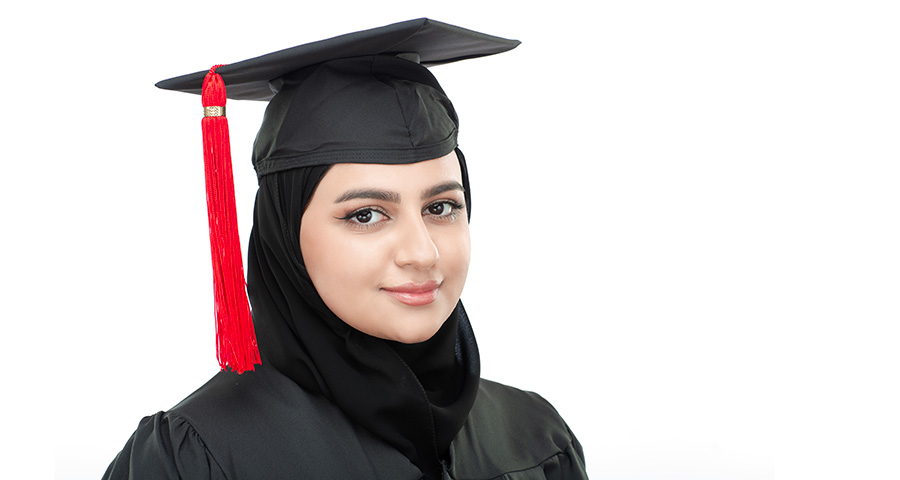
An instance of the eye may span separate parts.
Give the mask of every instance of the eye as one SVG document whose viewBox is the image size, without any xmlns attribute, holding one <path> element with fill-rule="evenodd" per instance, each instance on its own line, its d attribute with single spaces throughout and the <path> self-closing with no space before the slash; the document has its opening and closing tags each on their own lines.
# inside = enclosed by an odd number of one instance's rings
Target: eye
<svg viewBox="0 0 900 480">
<path fill-rule="evenodd" d="M 372 227 L 388 219 L 387 215 L 383 212 L 371 207 L 366 207 L 349 213 L 340 219 L 354 227 Z"/>
<path fill-rule="evenodd" d="M 462 206 L 453 201 L 443 200 L 428 205 L 425 209 L 424 213 L 432 216 L 446 218 L 444 219 L 454 218 L 457 216 L 462 208 Z"/>
</svg>

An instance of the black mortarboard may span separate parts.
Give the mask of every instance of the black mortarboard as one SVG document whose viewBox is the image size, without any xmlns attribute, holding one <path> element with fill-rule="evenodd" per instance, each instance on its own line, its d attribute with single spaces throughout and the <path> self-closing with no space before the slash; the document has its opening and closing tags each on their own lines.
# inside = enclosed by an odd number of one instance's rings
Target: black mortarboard
<svg viewBox="0 0 900 480">
<path fill-rule="evenodd" d="M 425 66 L 441 64 L 500 53 L 515 48 L 520 42 L 488 35 L 423 18 L 340 36 L 287 49 L 217 68 L 225 84 L 228 99 L 271 100 L 254 147 L 253 163 L 259 175 L 302 166 L 337 163 L 411 163 L 444 156 L 455 148 L 458 122 L 454 109 L 438 83 Z M 205 71 L 158 82 L 157 87 L 197 94 L 201 93 Z"/>
<path fill-rule="evenodd" d="M 224 108 L 226 98 L 270 101 L 254 146 L 253 163 L 259 176 L 299 167 L 340 163 L 369 163 L 396 164 L 413 163 L 442 157 L 456 149 L 458 121 L 453 105 L 426 66 L 442 64 L 504 52 L 515 48 L 520 42 L 473 31 L 423 18 L 399 23 L 298 46 L 243 61 L 161 81 L 157 87 L 202 95 L 204 108 L 204 151 L 207 175 L 207 189 L 216 291 L 220 364 L 242 372 L 258 361 L 243 285 L 243 273 L 233 205 L 233 184 Z"/>
<path fill-rule="evenodd" d="M 287 74 L 315 64 L 337 59 L 384 54 L 416 54 L 421 65 L 430 66 L 501 53 L 515 48 L 520 42 L 481 33 L 425 18 L 420 18 L 363 31 L 343 35 L 282 50 L 221 67 L 217 71 L 224 79 L 228 89 L 228 98 L 246 100 L 270 100 L 274 94 L 270 87 L 270 82 Z M 207 70 L 164 80 L 155 85 L 159 88 L 197 94 L 201 93 L 203 79 Z"/>
</svg>

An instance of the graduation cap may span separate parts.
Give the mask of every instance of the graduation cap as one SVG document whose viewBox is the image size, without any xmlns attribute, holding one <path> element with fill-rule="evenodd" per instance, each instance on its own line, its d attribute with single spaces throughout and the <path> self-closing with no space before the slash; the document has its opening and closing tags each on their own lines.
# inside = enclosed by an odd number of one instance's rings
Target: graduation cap
<svg viewBox="0 0 900 480">
<path fill-rule="evenodd" d="M 228 65 L 216 65 L 210 69 L 157 82 L 156 87 L 201 95 L 205 114 L 202 121 L 208 209 L 215 289 L 217 328 L 217 355 L 221 368 L 242 373 L 260 362 L 247 298 L 235 212 L 234 190 L 225 106 L 226 98 L 269 102 L 253 151 L 253 164 L 259 176 L 299 167 L 340 163 L 407 164 L 439 158 L 456 149 L 458 119 L 449 98 L 426 67 L 505 52 L 521 43 L 422 18 L 301 45 Z"/>
</svg>

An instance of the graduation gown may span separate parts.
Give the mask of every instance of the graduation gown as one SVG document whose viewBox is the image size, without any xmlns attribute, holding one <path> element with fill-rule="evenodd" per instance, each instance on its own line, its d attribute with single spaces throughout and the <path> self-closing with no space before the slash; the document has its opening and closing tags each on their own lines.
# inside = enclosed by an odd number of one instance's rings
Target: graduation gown
<svg viewBox="0 0 900 480">
<path fill-rule="evenodd" d="M 137 429 L 105 473 L 104 480 L 175 479 L 355 479 L 417 480 L 424 476 L 404 455 L 351 420 L 329 400 L 307 391 L 273 368 L 258 368 L 241 376 L 223 371 L 172 409 L 142 419 Z M 451 443 L 443 474 L 445 479 L 471 480 L 486 479 L 586 479 L 583 452 L 578 441 L 551 405 L 538 395 L 481 379 L 475 403 L 462 429 Z"/>
</svg>

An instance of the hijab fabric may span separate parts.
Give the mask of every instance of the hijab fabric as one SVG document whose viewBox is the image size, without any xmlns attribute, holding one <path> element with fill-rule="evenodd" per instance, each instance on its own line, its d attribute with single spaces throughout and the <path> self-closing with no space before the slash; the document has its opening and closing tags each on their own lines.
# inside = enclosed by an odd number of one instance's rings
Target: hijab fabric
<svg viewBox="0 0 900 480">
<path fill-rule="evenodd" d="M 441 458 L 446 459 L 450 443 L 462 427 L 475 400 L 480 374 L 478 349 L 465 310 L 460 302 L 433 338 L 419 344 L 406 345 L 369 336 L 349 326 L 329 310 L 314 287 L 303 262 L 299 242 L 301 217 L 319 182 L 331 165 L 296 168 L 260 176 L 248 257 L 248 289 L 259 346 L 264 365 L 278 370 L 307 390 L 331 400 L 350 418 L 400 451 L 429 478 L 441 478 Z M 471 205 L 465 161 L 458 149 L 467 204 Z"/>
</svg>

